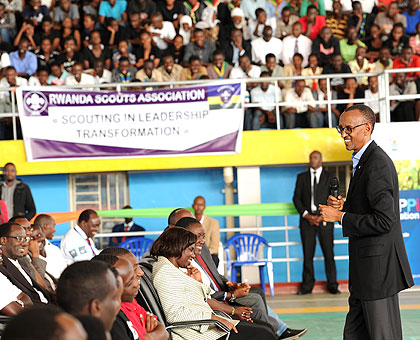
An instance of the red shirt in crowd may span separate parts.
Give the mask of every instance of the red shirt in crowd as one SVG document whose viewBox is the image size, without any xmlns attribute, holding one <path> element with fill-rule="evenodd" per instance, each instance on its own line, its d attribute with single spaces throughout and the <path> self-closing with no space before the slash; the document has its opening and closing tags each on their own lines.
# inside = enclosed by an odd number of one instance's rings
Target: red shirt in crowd
<svg viewBox="0 0 420 340">
<path fill-rule="evenodd" d="M 121 309 L 133 325 L 134 329 L 137 331 L 140 340 L 145 340 L 144 334 L 147 334 L 144 322 L 145 322 L 147 316 L 146 311 L 143 307 L 138 304 L 136 300 L 133 300 L 133 302 L 122 302 Z M 143 319 L 139 316 L 142 315 Z"/>
<path fill-rule="evenodd" d="M 417 55 L 413 55 L 411 61 L 411 62 L 408 66 L 408 68 L 415 68 L 420 67 L 420 56 Z M 394 61 L 393 64 L 393 68 L 397 69 L 398 68 L 407 68 L 407 66 L 401 61 L 401 57 L 397 57 Z M 407 73 L 407 77 L 410 79 L 412 79 L 420 75 L 420 72 L 409 72 L 411 73 Z"/>
<path fill-rule="evenodd" d="M 312 41 L 313 40 L 317 37 L 320 32 L 322 28 L 326 26 L 326 21 L 324 16 L 317 15 L 315 19 L 315 24 L 312 26 L 311 31 L 309 37 Z M 307 30 L 308 24 L 308 20 L 307 16 L 303 16 L 305 17 L 301 17 L 298 21 L 302 24 L 302 32 L 306 32 Z"/>
</svg>

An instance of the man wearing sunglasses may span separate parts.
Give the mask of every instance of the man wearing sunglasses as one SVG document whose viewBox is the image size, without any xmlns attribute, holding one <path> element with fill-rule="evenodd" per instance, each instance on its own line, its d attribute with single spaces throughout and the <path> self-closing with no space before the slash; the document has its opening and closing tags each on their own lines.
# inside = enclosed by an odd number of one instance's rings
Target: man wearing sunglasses
<svg viewBox="0 0 420 340">
<path fill-rule="evenodd" d="M 355 105 L 346 109 L 341 115 L 337 129 L 344 141 L 347 150 L 352 150 L 353 173 L 345 203 L 340 195 L 337 199 L 329 195 L 328 205 L 320 205 L 322 217 L 329 222 L 340 222 L 343 228 L 343 235 L 349 238 L 349 307 L 344 330 L 344 340 L 358 340 L 362 339 L 379 340 L 402 340 L 402 333 L 398 297 L 399 292 L 414 285 L 402 235 L 399 212 L 399 190 L 397 174 L 392 159 L 370 138 L 375 124 L 375 115 L 367 105 Z"/>
</svg>

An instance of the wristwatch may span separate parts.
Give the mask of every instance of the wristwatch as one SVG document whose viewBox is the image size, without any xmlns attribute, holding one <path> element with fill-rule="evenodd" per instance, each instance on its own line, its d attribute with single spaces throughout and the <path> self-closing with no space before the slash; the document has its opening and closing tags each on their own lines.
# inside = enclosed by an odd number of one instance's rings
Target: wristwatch
<svg viewBox="0 0 420 340">
<path fill-rule="evenodd" d="M 236 298 L 233 292 L 232 291 L 231 296 L 229 300 L 229 302 L 233 302 L 231 303 L 235 302 Z"/>
<path fill-rule="evenodd" d="M 21 306 L 23 309 L 25 307 L 24 303 L 22 303 L 24 302 L 18 299 L 14 301 Z"/>
</svg>

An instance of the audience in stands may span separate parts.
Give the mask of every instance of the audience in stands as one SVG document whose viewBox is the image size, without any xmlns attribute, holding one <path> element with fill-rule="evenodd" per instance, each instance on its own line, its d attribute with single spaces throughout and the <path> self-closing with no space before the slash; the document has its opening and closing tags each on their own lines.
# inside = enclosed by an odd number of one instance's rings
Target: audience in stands
<svg viewBox="0 0 420 340">
<path fill-rule="evenodd" d="M 412 121 L 416 119 L 415 104 L 413 100 L 400 99 L 402 100 L 391 100 L 391 121 L 396 122 L 408 121 Z M 390 86 L 390 96 L 399 95 L 412 95 L 417 93 L 416 84 L 412 81 L 410 81 L 405 73 L 397 73 L 394 78 L 395 79 L 394 83 Z"/>
<path fill-rule="evenodd" d="M 315 101 L 314 100 L 312 92 L 306 85 L 305 80 L 296 80 L 294 87 L 288 90 L 285 95 L 285 102 L 289 105 L 285 107 L 284 115 L 285 117 L 285 124 L 286 128 L 291 129 L 298 127 L 306 127 L 308 123 L 318 127 L 316 115 L 316 110 L 314 106 L 306 104 L 302 104 L 301 102 Z"/>
<path fill-rule="evenodd" d="M 0 2 L 0 85 L 5 88 L 27 85 L 32 86 L 98 84 L 161 81 L 177 81 L 208 78 L 215 79 L 259 77 L 261 71 L 266 71 L 273 77 L 319 74 L 321 68 L 323 74 L 348 73 L 373 73 L 392 68 L 418 67 L 420 48 L 420 13 L 418 0 L 390 1 L 377 3 L 373 0 L 352 1 L 348 0 L 299 1 L 287 0 L 278 5 L 266 0 L 239 0 L 217 3 L 216 7 L 209 1 L 188 0 L 183 3 L 172 0 L 155 1 L 151 0 L 95 0 L 83 5 L 70 0 L 32 0 L 24 2 L 17 0 L 5 0 Z M 0 91 L 0 113 L 11 112 L 13 107 L 9 89 Z M 11 118 L 3 118 L 0 122 L 0 139 L 13 139 Z M 340 90 L 345 81 L 339 77 L 330 79 L 334 89 Z M 310 54 L 318 57 L 318 65 L 306 68 Z M 291 88 L 294 80 L 278 81 L 280 88 Z M 318 90 L 316 81 L 306 80 L 306 86 L 313 91 Z M 364 88 L 368 85 L 368 77 L 355 77 Z M 298 53 L 303 56 L 302 66 L 294 56 Z M 408 78 L 414 80 L 419 74 L 410 72 Z M 249 90 L 259 84 L 247 84 Z M 358 47 L 366 47 L 365 55 L 362 59 L 363 50 Z M 341 63 L 335 55 L 343 56 Z M 21 138 L 20 126 L 16 135 Z M 390 82 L 395 84 L 395 79 L 390 76 Z"/>
<path fill-rule="evenodd" d="M 378 77 L 376 76 L 370 76 L 368 79 L 368 87 L 364 92 L 364 98 L 368 100 L 373 100 L 365 103 L 372 109 L 376 116 L 377 121 L 379 121 L 379 113 L 380 109 L 379 104 L 379 90 Z"/>
</svg>

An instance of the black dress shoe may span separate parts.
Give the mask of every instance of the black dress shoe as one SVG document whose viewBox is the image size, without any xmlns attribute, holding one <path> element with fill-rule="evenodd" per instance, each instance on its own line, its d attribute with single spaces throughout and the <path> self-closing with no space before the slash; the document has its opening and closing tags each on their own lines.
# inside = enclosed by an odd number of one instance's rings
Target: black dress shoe
<svg viewBox="0 0 420 340">
<path fill-rule="evenodd" d="M 337 288 L 333 288 L 335 289 L 329 289 L 329 293 L 334 295 L 341 294 L 341 291 Z"/>
<path fill-rule="evenodd" d="M 299 290 L 297 293 L 297 295 L 305 295 L 313 293 L 311 291 Z"/>
<path fill-rule="evenodd" d="M 287 339 L 289 340 L 296 339 L 307 333 L 307 329 L 301 329 L 299 330 L 287 328 L 281 335 L 278 339 L 279 340 L 283 340 Z"/>
</svg>

